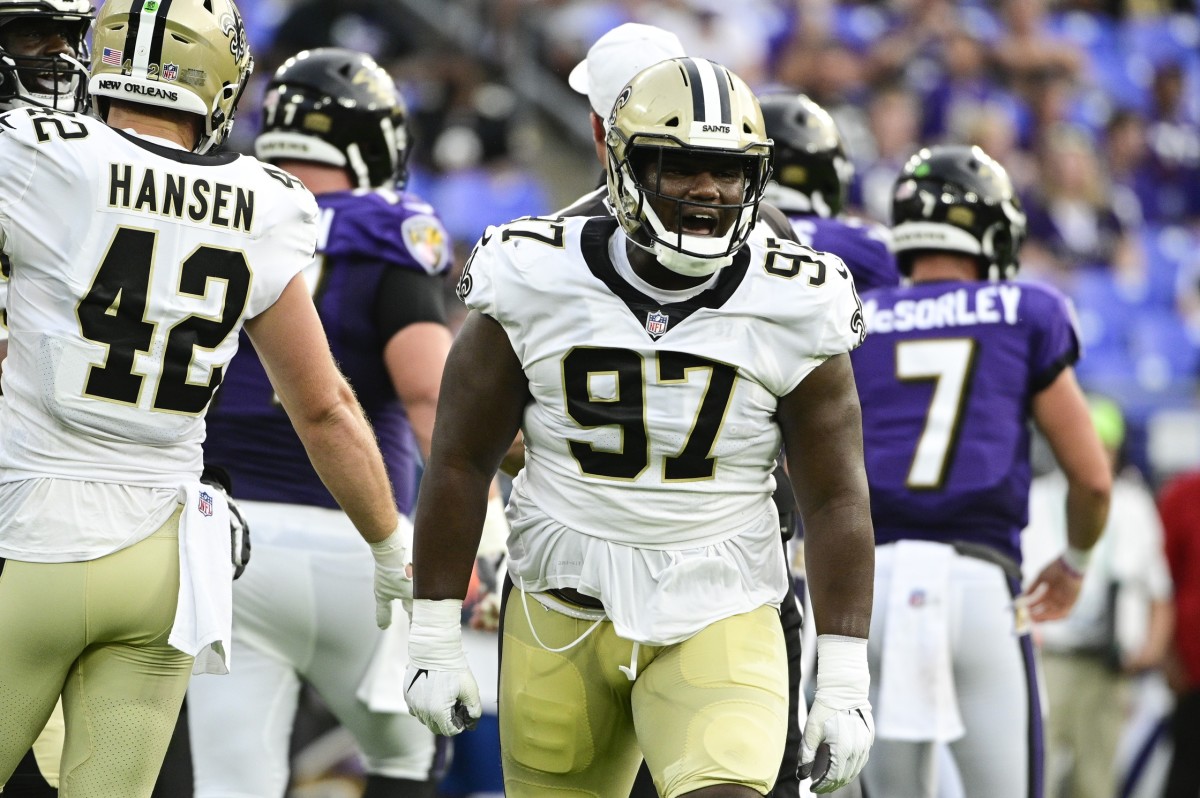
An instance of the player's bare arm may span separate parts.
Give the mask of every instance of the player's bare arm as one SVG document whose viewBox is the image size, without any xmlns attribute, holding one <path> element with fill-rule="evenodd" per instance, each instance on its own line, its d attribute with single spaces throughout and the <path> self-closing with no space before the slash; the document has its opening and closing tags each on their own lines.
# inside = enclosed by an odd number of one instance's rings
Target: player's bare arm
<svg viewBox="0 0 1200 798">
<path fill-rule="evenodd" d="M 1103 532 L 1107 520 L 1112 488 L 1112 471 L 1102 445 L 1094 430 L 1087 403 L 1072 369 L 1067 368 L 1052 383 L 1033 398 L 1033 416 L 1067 478 L 1068 486 L 1066 505 L 1068 549 L 1064 556 L 1054 561 L 1042 571 L 1028 589 L 1031 616 L 1038 621 L 1054 620 L 1067 616 L 1076 600 L 1082 583 L 1083 561 Z"/>
<path fill-rule="evenodd" d="M 778 412 L 791 479 L 804 522 L 808 579 L 817 631 L 817 689 L 805 724 L 800 755 L 799 776 L 812 778 L 813 792 L 829 793 L 846 785 L 860 772 L 868 757 L 875 730 L 868 695 L 870 680 L 866 655 L 874 585 L 874 537 L 863 454 L 861 414 L 849 354 L 832 356 L 812 372 L 781 401 Z M 813 456 L 820 450 L 826 457 Z"/>
<path fill-rule="evenodd" d="M 246 330 L 260 356 L 282 404 L 291 419 L 319 475 L 368 543 L 384 540 L 396 529 L 398 516 L 383 462 L 371 431 L 354 394 L 334 362 L 317 313 L 301 275 L 291 281 L 273 306 L 246 323 Z"/>
<path fill-rule="evenodd" d="M 1086 400 L 1071 368 L 1065 369 L 1052 384 L 1033 399 L 1033 416 L 1067 477 L 1070 486 L 1068 494 L 1068 540 L 1071 546 L 1086 550 L 1091 548 L 1101 535 L 1106 521 L 1112 485 L 1111 469 L 1101 443 L 1094 431 Z"/>
<path fill-rule="evenodd" d="M 414 554 L 415 587 L 409 633 L 409 661 L 405 674 L 405 695 L 411 713 L 438 734 L 452 735 L 473 727 L 483 712 L 479 692 L 462 648 L 461 613 L 486 514 L 490 486 L 499 464 L 517 432 L 529 391 L 525 375 L 502 326 L 487 316 L 473 310 L 460 331 L 445 365 L 432 449 L 416 511 Z"/>
<path fill-rule="evenodd" d="M 465 596 L 486 512 L 489 485 L 518 431 L 523 410 L 529 398 L 526 376 L 501 325 L 480 312 L 471 312 L 459 333 L 446 363 L 435 426 L 433 451 L 425 474 L 415 516 L 414 566 L 416 599 L 460 599 Z"/>
<path fill-rule="evenodd" d="M 788 470 L 804 522 L 808 576 L 818 634 L 831 634 L 867 638 L 871 617 L 874 567 L 874 542 L 866 477 L 863 461 L 861 415 L 849 355 L 836 355 L 817 368 L 779 403 L 779 423 L 783 431 Z M 814 450 L 828 453 L 828 457 L 812 457 Z"/>
<path fill-rule="evenodd" d="M 446 358 L 454 339 L 446 325 L 430 322 L 418 322 L 405 327 L 391 337 L 384 349 L 384 357 L 392 383 L 405 409 L 422 455 L 427 460 L 430 455 L 434 423 L 438 403 L 441 379 Z"/>
</svg>

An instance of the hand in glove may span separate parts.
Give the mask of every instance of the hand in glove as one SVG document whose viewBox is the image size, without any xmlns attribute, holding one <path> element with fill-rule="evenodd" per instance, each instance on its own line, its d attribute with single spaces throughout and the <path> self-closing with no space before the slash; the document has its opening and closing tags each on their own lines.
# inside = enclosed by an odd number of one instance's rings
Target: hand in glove
<svg viewBox="0 0 1200 798">
<path fill-rule="evenodd" d="M 233 567 L 233 580 L 238 579 L 243 573 L 250 559 L 251 553 L 250 529 L 231 493 L 232 478 L 226 469 L 214 465 L 205 465 L 200 478 L 202 483 L 221 491 L 225 494 L 230 516 L 231 556 L 231 563 Z"/>
<path fill-rule="evenodd" d="M 477 684 L 469 669 L 462 646 L 461 629 L 462 601 L 418 599 L 412 602 L 413 607 L 409 635 L 409 660 L 404 679 L 405 697 L 410 713 L 436 734 L 452 736 L 468 729 L 474 729 L 483 711 Z"/>
<path fill-rule="evenodd" d="M 410 565 L 410 553 L 412 537 L 412 527 L 410 522 L 401 515 L 396 530 L 382 541 L 371 543 L 370 547 L 375 560 L 374 581 L 374 593 L 376 601 L 376 624 L 382 629 L 389 627 L 392 619 L 392 600 L 400 599 L 406 604 L 411 601 L 413 587 Z"/>
<path fill-rule="evenodd" d="M 870 681 L 865 639 L 822 634 L 817 639 L 818 664 L 816 694 L 805 725 L 800 760 L 799 774 L 801 778 L 812 778 L 811 790 L 815 793 L 828 793 L 843 787 L 857 777 L 867 760 L 874 739 L 875 729 L 868 693 Z M 819 760 L 828 764 L 820 773 L 814 765 Z"/>
</svg>

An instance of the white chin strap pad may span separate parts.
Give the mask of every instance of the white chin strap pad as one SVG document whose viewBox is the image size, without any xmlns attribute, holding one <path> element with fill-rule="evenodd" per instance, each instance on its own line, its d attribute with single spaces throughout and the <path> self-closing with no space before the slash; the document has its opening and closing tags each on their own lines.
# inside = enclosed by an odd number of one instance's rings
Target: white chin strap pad
<svg viewBox="0 0 1200 798">
<path fill-rule="evenodd" d="M 733 235 L 738 228 L 740 217 L 723 236 L 716 237 L 694 236 L 668 231 L 648 202 L 643 207 L 643 214 L 653 233 L 652 250 L 662 265 L 674 272 L 691 277 L 705 277 L 732 263 L 733 254 L 725 254 L 730 248 Z M 667 240 L 678 243 L 678 248 L 669 246 Z"/>
<path fill-rule="evenodd" d="M 653 246 L 653 251 L 660 263 L 669 270 L 685 276 L 694 277 L 706 277 L 731 264 L 733 260 L 733 255 L 703 258 L 668 247 L 660 242 L 656 241 Z M 684 236 L 685 242 L 690 237 Z"/>
</svg>

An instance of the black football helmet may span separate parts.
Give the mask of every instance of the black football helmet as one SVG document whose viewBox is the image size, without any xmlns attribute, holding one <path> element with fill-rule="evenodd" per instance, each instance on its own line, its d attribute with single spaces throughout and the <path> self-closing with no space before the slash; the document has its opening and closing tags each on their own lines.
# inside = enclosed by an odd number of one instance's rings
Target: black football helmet
<svg viewBox="0 0 1200 798">
<path fill-rule="evenodd" d="M 358 188 L 373 188 L 391 185 L 403 186 L 407 176 L 405 166 L 408 152 L 406 106 L 391 76 L 367 54 L 333 47 L 302 51 L 285 62 L 276 72 L 268 86 L 264 107 L 264 127 L 256 142 L 256 156 L 267 161 L 289 160 L 310 161 L 345 168 Z"/>
<path fill-rule="evenodd" d="M 766 126 L 767 135 L 774 141 L 773 178 L 766 198 L 783 211 L 828 218 L 838 215 L 845 205 L 849 184 L 853 176 L 853 167 L 846 155 L 844 142 L 835 122 L 828 112 L 804 94 L 779 93 L 760 96 L 760 103 Z"/>
<path fill-rule="evenodd" d="M 84 111 L 87 107 L 87 88 L 89 53 L 85 37 L 95 15 L 91 0 L 0 0 L 0 111 L 21 106 L 40 106 L 69 111 Z M 74 54 L 27 55 L 20 52 L 15 36 L 44 34 L 48 26 L 59 31 Z"/>
<path fill-rule="evenodd" d="M 977 146 L 945 145 L 921 149 L 908 160 L 894 184 L 892 203 L 893 246 L 901 273 L 906 276 L 911 275 L 913 253 L 924 250 L 961 252 L 979 259 L 981 279 L 1011 279 L 1018 271 L 1018 251 L 1026 235 L 1026 217 L 1006 170 Z"/>
</svg>

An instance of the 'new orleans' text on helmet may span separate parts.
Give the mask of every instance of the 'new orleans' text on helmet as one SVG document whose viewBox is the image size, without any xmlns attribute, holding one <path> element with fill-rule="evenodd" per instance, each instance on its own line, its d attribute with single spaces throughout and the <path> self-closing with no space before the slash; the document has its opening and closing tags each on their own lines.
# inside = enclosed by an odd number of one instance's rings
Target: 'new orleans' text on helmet
<svg viewBox="0 0 1200 798">
<path fill-rule="evenodd" d="M 678 58 L 663 61 L 638 73 L 618 96 L 608 121 L 606 171 L 608 195 L 614 214 L 632 241 L 654 253 L 663 266 L 686 276 L 704 276 L 728 265 L 749 237 L 770 173 L 771 141 L 767 138 L 758 101 L 745 82 L 721 65 L 702 59 Z M 707 157 L 742 160 L 743 185 L 740 200 L 735 206 L 678 201 L 674 219 L 660 219 L 648 200 L 665 196 L 644 180 L 647 163 L 662 162 L 664 152 L 683 152 L 698 165 Z M 735 212 L 727 228 L 706 236 L 684 234 L 683 220 L 688 208 Z"/>
<path fill-rule="evenodd" d="M 843 138 L 833 119 L 827 111 L 805 95 L 793 93 L 766 94 L 759 98 L 767 133 L 774 143 L 773 173 L 766 199 L 785 212 L 833 218 L 843 210 L 854 169 L 846 154 Z"/>
<path fill-rule="evenodd" d="M 231 0 L 192 0 L 173 2 L 158 0 L 107 0 L 96 20 L 89 90 L 96 113 L 104 118 L 108 98 L 174 109 L 200 115 L 205 122 L 195 151 L 202 154 L 220 145 L 230 133 L 238 102 L 254 67 L 240 13 Z"/>
<path fill-rule="evenodd" d="M 992 280 L 1013 278 L 1018 270 L 1018 251 L 1026 234 L 1026 217 L 1006 170 L 977 146 L 943 145 L 921 149 L 908 160 L 894 184 L 892 204 L 893 246 L 902 275 L 911 275 L 913 253 L 924 250 L 960 252 L 976 257 L 980 261 L 981 277 Z"/>
<path fill-rule="evenodd" d="M 367 54 L 333 47 L 304 51 L 291 58 L 277 70 L 269 86 L 264 103 L 264 127 L 256 142 L 256 155 L 265 161 L 294 159 L 346 168 L 357 188 L 371 188 L 404 183 L 407 153 L 406 106 L 390 75 Z"/>
<path fill-rule="evenodd" d="M 88 48 L 85 37 L 94 15 L 94 9 L 89 0 L 0 0 L 0 111 L 20 106 L 40 106 L 69 111 L 84 111 L 86 106 Z M 61 36 L 62 42 L 71 52 L 44 50 L 28 53 L 19 40 L 23 37 L 47 37 Z"/>
</svg>

